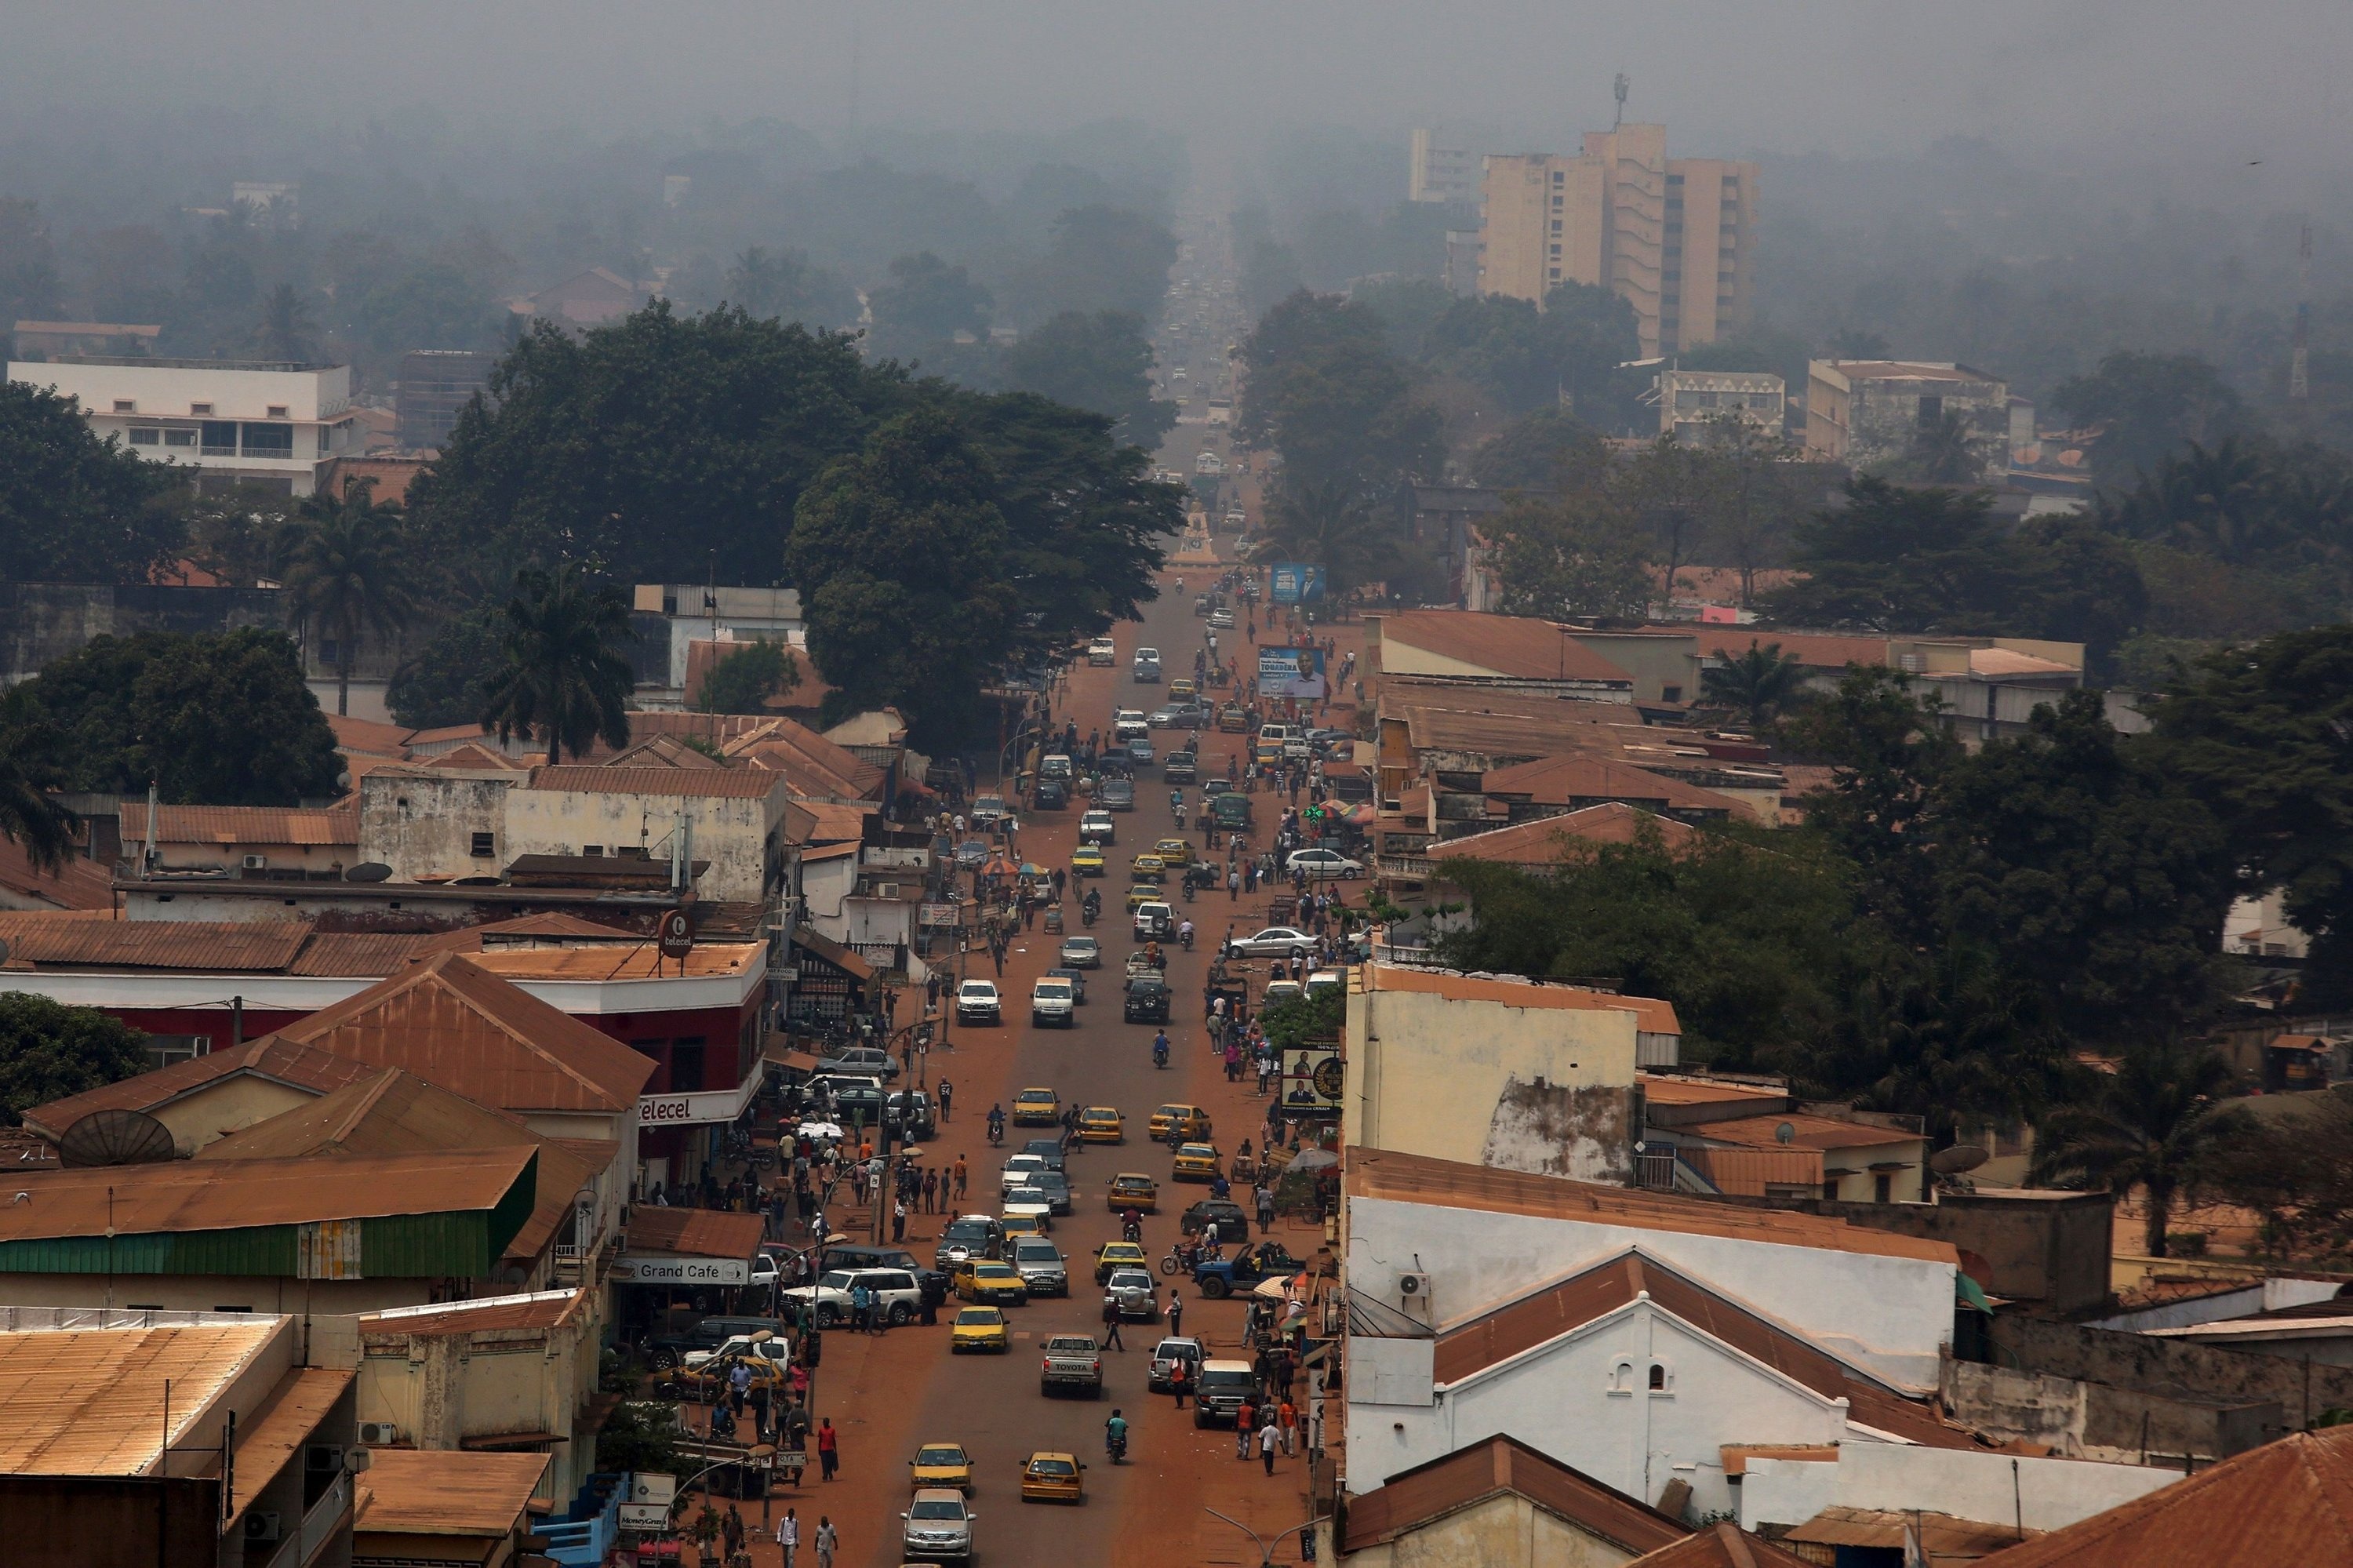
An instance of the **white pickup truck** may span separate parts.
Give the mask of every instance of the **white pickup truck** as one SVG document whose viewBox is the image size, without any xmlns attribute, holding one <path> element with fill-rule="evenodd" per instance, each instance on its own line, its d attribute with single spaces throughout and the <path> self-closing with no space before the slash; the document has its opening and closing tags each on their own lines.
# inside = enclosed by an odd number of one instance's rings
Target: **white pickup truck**
<svg viewBox="0 0 2353 1568">
<path fill-rule="evenodd" d="M 1041 1352 L 1040 1393 L 1050 1396 L 1059 1390 L 1083 1391 L 1090 1399 L 1100 1397 L 1103 1384 L 1103 1366 L 1100 1351 L 1091 1334 L 1053 1334 L 1045 1340 Z"/>
</svg>

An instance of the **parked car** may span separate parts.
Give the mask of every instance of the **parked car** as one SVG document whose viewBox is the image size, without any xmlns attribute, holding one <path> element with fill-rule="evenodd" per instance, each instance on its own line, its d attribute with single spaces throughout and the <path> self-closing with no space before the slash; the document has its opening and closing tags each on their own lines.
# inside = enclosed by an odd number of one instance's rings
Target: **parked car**
<svg viewBox="0 0 2353 1568">
<path fill-rule="evenodd" d="M 1001 821 L 1010 813 L 1001 795 L 985 794 L 976 798 L 968 814 L 969 821 L 976 829 L 985 829 Z"/>
<path fill-rule="evenodd" d="M 924 1140 L 936 1137 L 936 1118 L 927 1094 L 924 1090 L 902 1091 L 891 1092 L 885 1102 L 884 1112 L 885 1123 L 908 1139 Z"/>
<path fill-rule="evenodd" d="M 1249 936 L 1229 939 L 1225 949 L 1230 954 L 1247 957 L 1302 958 L 1309 956 L 1315 947 L 1314 938 L 1308 933 L 1293 927 L 1269 927 Z"/>
<path fill-rule="evenodd" d="M 902 1246 L 831 1244 L 824 1247 L 818 1260 L 819 1273 L 842 1269 L 881 1268 L 902 1269 L 914 1275 L 925 1298 L 935 1307 L 945 1303 L 950 1282 L 944 1271 L 920 1266 L 913 1254 Z"/>
<path fill-rule="evenodd" d="M 1285 860 L 1286 872 L 1293 875 L 1303 874 L 1311 878 L 1353 879 L 1363 874 L 1364 865 L 1360 863 L 1326 849 L 1311 848 L 1293 852 Z"/>
<path fill-rule="evenodd" d="M 1168 1391 L 1175 1368 L 1180 1364 L 1187 1366 L 1196 1377 L 1205 1357 L 1199 1340 L 1184 1337 L 1168 1337 L 1161 1340 L 1154 1348 L 1147 1375 L 1148 1387 L 1152 1392 L 1164 1393 Z"/>
<path fill-rule="evenodd" d="M 957 846 L 955 853 L 955 862 L 959 870 L 968 872 L 978 868 L 987 863 L 992 852 L 989 844 L 980 838 L 968 838 Z"/>
<path fill-rule="evenodd" d="M 789 1288 L 781 1292 L 782 1298 L 803 1312 L 813 1311 L 818 1327 L 828 1328 L 850 1319 L 852 1289 L 862 1282 L 872 1294 L 878 1308 L 891 1326 L 907 1323 L 921 1308 L 922 1291 L 913 1274 L 903 1269 L 828 1271 L 815 1285 Z"/>
<path fill-rule="evenodd" d="M 997 989 L 993 981 L 983 980 L 966 980 L 959 985 L 956 1001 L 956 1019 L 959 1023 L 974 1024 L 983 1022 L 997 1024 L 1002 1022 L 1002 1003 Z"/>
<path fill-rule="evenodd" d="M 822 1059 L 816 1069 L 818 1074 L 879 1077 L 887 1082 L 901 1072 L 900 1065 L 883 1049 L 877 1047 L 849 1047 Z"/>
</svg>

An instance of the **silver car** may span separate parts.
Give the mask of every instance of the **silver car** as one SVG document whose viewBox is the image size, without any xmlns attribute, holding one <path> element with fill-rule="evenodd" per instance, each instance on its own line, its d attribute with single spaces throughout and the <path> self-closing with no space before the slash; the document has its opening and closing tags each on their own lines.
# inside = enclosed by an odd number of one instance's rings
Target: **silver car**
<svg viewBox="0 0 2353 1568">
<path fill-rule="evenodd" d="M 1012 1263 L 1033 1296 L 1070 1296 L 1067 1261 L 1051 1241 L 1024 1236 L 1014 1243 Z"/>
<path fill-rule="evenodd" d="M 969 1562 L 973 1554 L 972 1522 L 976 1516 L 968 1508 L 962 1494 L 954 1489 L 927 1488 L 915 1490 L 909 1510 L 901 1515 L 905 1523 L 902 1555 L 909 1561 Z"/>
<path fill-rule="evenodd" d="M 1155 1321 L 1159 1316 L 1155 1283 L 1151 1274 L 1141 1268 L 1115 1268 L 1105 1280 L 1105 1293 L 1115 1299 L 1123 1318 L 1142 1321 Z"/>
</svg>

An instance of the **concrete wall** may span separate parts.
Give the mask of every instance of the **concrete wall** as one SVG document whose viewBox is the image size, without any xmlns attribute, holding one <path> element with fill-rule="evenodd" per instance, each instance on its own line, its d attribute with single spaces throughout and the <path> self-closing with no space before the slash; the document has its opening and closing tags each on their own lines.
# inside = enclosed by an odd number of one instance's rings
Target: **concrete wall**
<svg viewBox="0 0 2353 1568">
<path fill-rule="evenodd" d="M 2328 1406 L 2353 1406 L 2353 1369 L 2334 1367 L 2091 1328 L 2001 1316 L 1992 1325 L 1997 1361 L 2003 1365 L 2171 1398 L 2204 1401 L 2219 1406 L 2242 1407 L 2270 1402 L 2280 1407 L 2283 1425 L 2300 1429 Z M 2110 1443 L 2112 1436 L 2088 1434 L 2090 1441 Z M 2137 1443 L 2136 1434 L 2125 1436 L 2125 1445 Z"/>
<path fill-rule="evenodd" d="M 1443 1323 L 1464 1319 L 1640 1245 L 1644 1252 L 1906 1392 L 1925 1395 L 1936 1387 L 1940 1352 L 1950 1337 L 1957 1268 L 1929 1260 L 1785 1245 L 1739 1236 L 1644 1229 L 1600 1217 L 1575 1220 L 1351 1196 L 1347 1205 L 1346 1276 L 1356 1289 L 1383 1297 L 1399 1270 L 1428 1274 L 1432 1305 Z"/>
<path fill-rule="evenodd" d="M 184 1157 L 226 1136 L 312 1102 L 318 1097 L 282 1083 L 238 1072 L 156 1108 L 153 1114 L 173 1133 L 177 1148 Z M 215 1043 L 226 1048 L 225 1040 Z"/>
<path fill-rule="evenodd" d="M 1689 1327 L 1644 1300 L 1448 1388 L 1428 1407 L 1374 1404 L 1360 1393 L 1348 1404 L 1349 1489 L 1370 1490 L 1381 1478 L 1504 1433 L 1629 1495 L 1654 1503 L 1672 1479 L 1688 1483 L 1694 1512 L 1727 1510 L 1735 1503 L 1723 1469 L 1720 1447 L 1730 1443 L 1810 1445 L 1872 1441 L 1848 1428 L 1843 1403 L 1826 1399 Z M 1647 1386 L 1653 1365 L 1662 1368 L 1663 1390 Z"/>
<path fill-rule="evenodd" d="M 2126 1465 L 2011 1456 L 1901 1445 L 1859 1444 L 1842 1446 L 1835 1462 L 1751 1457 L 1739 1489 L 1739 1522 L 1745 1530 L 1799 1524 L 1831 1505 L 1892 1511 L 1918 1510 L 1984 1523 L 2012 1525 L 2021 1519 L 2026 1531 L 2057 1530 L 2159 1489 L 2181 1478 L 2178 1472 Z"/>
<path fill-rule="evenodd" d="M 1639 1119 L 1635 1093 L 1636 1015 L 1610 1009 L 1522 1008 L 1405 991 L 1353 991 L 1346 1020 L 1348 1086 L 1343 1111 L 1346 1143 L 1610 1184 L 1629 1181 Z"/>
<path fill-rule="evenodd" d="M 693 858 L 711 863 L 696 886 L 708 899 L 754 903 L 764 901 L 783 865 L 782 821 L 785 784 L 778 775 L 776 789 L 766 798 L 644 796 L 622 793 L 516 789 L 506 796 L 505 842 L 501 846 L 508 861 L 523 854 L 577 854 L 586 844 L 600 844 L 608 854 L 618 847 L 645 847 L 654 857 L 665 856 L 681 804 L 692 822 Z"/>
<path fill-rule="evenodd" d="M 506 827 L 506 798 L 524 776 L 474 774 L 454 771 L 434 777 L 414 772 L 377 772 L 363 778 L 360 789 L 359 860 L 391 865 L 395 880 L 402 882 L 497 874 L 509 860 Z M 480 858 L 472 853 L 473 834 L 491 833 L 493 853 Z"/>
<path fill-rule="evenodd" d="M 424 1450 L 458 1450 L 470 1440 L 543 1433 L 571 1437 L 575 1414 L 595 1394 L 599 1321 L 589 1310 L 575 1310 L 572 1320 L 551 1330 L 506 1330 L 409 1335 L 399 1331 L 397 1319 L 366 1325 L 357 1383 L 359 1420 L 394 1423 L 401 1442 Z M 568 1498 L 593 1468 L 594 1442 L 583 1437 L 550 1446 L 555 1461 L 545 1497 Z"/>
<path fill-rule="evenodd" d="M 1947 1362 L 1943 1398 L 1953 1417 L 1995 1439 L 2042 1443 L 2068 1457 L 2137 1461 L 2141 1454 L 2219 1458 L 2258 1446 L 2278 1436 L 2285 1421 L 2276 1400 L 2234 1404 L 2180 1398 L 1966 1361 Z"/>
<path fill-rule="evenodd" d="M 1514 1493 L 1504 1493 L 1444 1516 L 1394 1541 L 1347 1555 L 1349 1568 L 1614 1568 L 1633 1559 L 1630 1552 L 1589 1535 Z M 1319 1561 L 1329 1568 L 1337 1563 L 1328 1531 L 1319 1531 Z"/>
<path fill-rule="evenodd" d="M 1695 634 L 1576 632 L 1572 641 L 1628 672 L 1634 679 L 1633 697 L 1636 702 L 1690 701 L 1699 696 L 1699 662 Z M 1671 699 L 1663 694 L 1672 686 L 1679 695 Z"/>
</svg>

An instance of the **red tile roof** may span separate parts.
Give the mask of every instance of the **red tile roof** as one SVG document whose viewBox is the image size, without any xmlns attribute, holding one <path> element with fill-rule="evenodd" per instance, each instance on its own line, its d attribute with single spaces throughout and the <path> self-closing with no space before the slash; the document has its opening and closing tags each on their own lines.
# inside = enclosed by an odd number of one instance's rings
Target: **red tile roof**
<svg viewBox="0 0 2353 1568">
<path fill-rule="evenodd" d="M 1631 676 L 1620 667 L 1575 641 L 1571 630 L 1550 620 L 1449 609 L 1405 610 L 1378 617 L 1380 644 L 1412 648 L 1496 675 L 1528 680 L 1569 680 L 1631 683 Z M 1393 666 L 1385 655 L 1380 668 L 1386 673 Z"/>
<path fill-rule="evenodd" d="M 2277 1568 L 2286 1564 L 2353 1563 L 2353 1425 L 2291 1435 L 2227 1459 L 2191 1478 L 1979 1561 L 1989 1568 Z"/>
<path fill-rule="evenodd" d="M 1849 1420 L 1926 1446 L 1961 1448 L 1976 1446 L 1968 1433 L 1946 1425 L 1930 1411 L 1820 1351 L 1808 1341 L 1639 1252 L 1630 1251 L 1440 1334 L 1436 1344 L 1434 1375 L 1440 1386 L 1452 1384 L 1631 1304 L 1647 1293 L 1651 1304 L 1830 1401 L 1847 1400 Z"/>
<path fill-rule="evenodd" d="M 1728 814 L 1745 809 L 1739 800 L 1623 762 L 1591 757 L 1549 757 L 1491 770 L 1482 775 L 1481 788 L 1487 796 L 1526 800 L 1533 804 L 1574 806 L 1612 800 L 1665 810 Z"/>
<path fill-rule="evenodd" d="M 1646 1552 L 1686 1538 L 1689 1529 L 1661 1512 L 1509 1436 L 1496 1436 L 1388 1478 L 1381 1487 L 1349 1499 L 1344 1552 L 1352 1552 L 1398 1540 L 1460 1510 L 1504 1494 L 1515 1494 L 1581 1531 L 1625 1552 Z"/>
</svg>

